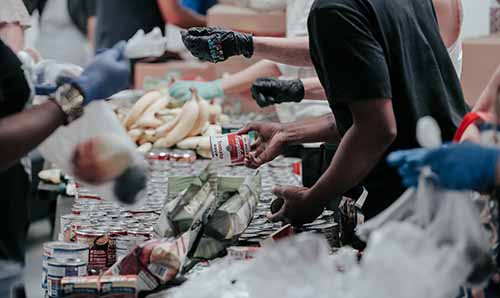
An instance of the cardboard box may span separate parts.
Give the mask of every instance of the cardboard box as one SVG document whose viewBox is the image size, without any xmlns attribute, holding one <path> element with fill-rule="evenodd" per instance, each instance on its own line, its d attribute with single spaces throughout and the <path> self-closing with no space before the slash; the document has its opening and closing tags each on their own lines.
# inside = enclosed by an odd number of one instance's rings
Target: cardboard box
<svg viewBox="0 0 500 298">
<path fill-rule="evenodd" d="M 200 78 L 209 81 L 214 80 L 218 77 L 215 74 L 215 69 L 214 65 L 210 63 L 179 61 L 174 62 L 156 63 L 138 62 L 140 63 L 135 64 L 134 83 L 134 89 L 148 89 L 147 87 L 155 82 L 166 80 L 169 75 L 172 75 L 177 78 L 182 79 L 191 79 Z"/>
<path fill-rule="evenodd" d="M 286 34 L 286 11 L 273 11 L 266 13 L 247 8 L 219 4 L 212 7 L 207 14 L 207 25 L 210 27 L 222 27 L 242 32 L 251 33 L 258 36 L 269 36 L 284 37 Z"/>
<path fill-rule="evenodd" d="M 472 106 L 477 100 L 497 68 L 500 64 L 500 34 L 496 34 L 480 38 L 468 39 L 463 42 L 464 57 L 463 62 L 462 85 L 466 101 Z"/>
</svg>

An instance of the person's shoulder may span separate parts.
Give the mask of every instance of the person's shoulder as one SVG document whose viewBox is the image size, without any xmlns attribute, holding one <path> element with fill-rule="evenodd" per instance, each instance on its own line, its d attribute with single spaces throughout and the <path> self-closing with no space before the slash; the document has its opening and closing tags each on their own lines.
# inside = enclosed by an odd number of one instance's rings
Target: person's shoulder
<svg viewBox="0 0 500 298">
<path fill-rule="evenodd" d="M 352 0 L 316 0 L 315 2 L 314 0 L 313 8 L 319 10 L 334 9 L 342 7 L 349 7 L 355 5 L 356 1 Z"/>
<path fill-rule="evenodd" d="M 316 0 L 313 4 L 311 8 L 311 14 L 329 15 L 339 13 L 347 11 L 359 11 L 360 9 L 358 1 L 352 0 Z"/>
</svg>

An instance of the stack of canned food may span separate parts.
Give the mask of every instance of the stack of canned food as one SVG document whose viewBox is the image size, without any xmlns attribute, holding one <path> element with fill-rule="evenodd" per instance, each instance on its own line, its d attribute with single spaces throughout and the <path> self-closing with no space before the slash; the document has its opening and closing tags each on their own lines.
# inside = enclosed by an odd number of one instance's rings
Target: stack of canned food
<svg viewBox="0 0 500 298">
<path fill-rule="evenodd" d="M 142 199 L 141 206 L 127 209 L 81 187 L 77 188 L 71 214 L 61 216 L 61 232 L 59 236 L 60 242 L 53 244 L 47 244 L 44 260 L 44 281 L 52 279 L 51 284 L 58 284 L 56 279 L 73 273 L 72 269 L 67 269 L 64 274 L 53 274 L 56 267 L 61 266 L 69 268 L 78 267 L 78 276 L 84 271 L 90 275 L 102 273 L 114 264 L 118 258 L 124 256 L 135 246 L 153 238 L 153 226 L 157 221 L 166 202 L 168 191 L 168 178 L 172 176 L 198 176 L 208 164 L 208 160 L 197 160 L 194 151 L 162 149 L 152 151 L 148 154 L 149 172 L 146 197 Z M 267 238 L 281 228 L 281 223 L 269 223 L 266 216 L 275 197 L 272 193 L 273 186 L 281 185 L 302 186 L 300 175 L 301 160 L 291 158 L 279 158 L 274 161 L 261 167 L 262 185 L 261 199 L 258 205 L 252 222 L 240 239 L 244 243 L 255 243 Z M 326 211 L 323 215 L 313 223 L 302 227 L 303 230 L 324 233 L 332 246 L 338 246 L 338 230 L 330 211 Z M 246 176 L 254 174 L 254 170 L 239 166 L 222 166 L 217 169 L 219 176 Z M 58 286 L 51 293 L 52 297 L 56 297 Z M 47 289 L 47 282 L 43 281 L 43 286 Z"/>
<path fill-rule="evenodd" d="M 52 297 L 61 297 L 61 282 L 62 278 L 72 276 L 86 276 L 88 272 L 89 249 L 87 245 L 83 244 L 59 242 L 48 242 L 43 245 L 42 268 L 42 281 L 41 286 L 46 292 L 47 296 Z"/>
</svg>

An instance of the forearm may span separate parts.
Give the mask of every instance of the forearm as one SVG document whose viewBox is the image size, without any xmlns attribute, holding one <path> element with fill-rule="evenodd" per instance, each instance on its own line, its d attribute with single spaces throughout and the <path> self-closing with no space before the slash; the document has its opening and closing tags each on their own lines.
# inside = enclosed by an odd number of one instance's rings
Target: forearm
<svg viewBox="0 0 500 298">
<path fill-rule="evenodd" d="M 304 86 L 305 95 L 304 98 L 306 99 L 323 100 L 327 100 L 327 97 L 324 89 L 318 77 L 312 77 L 314 78 L 309 78 L 303 79 L 301 80 Z"/>
<path fill-rule="evenodd" d="M 192 27 L 202 27 L 206 26 L 206 17 L 202 16 L 183 7 L 177 2 L 181 0 L 158 0 L 157 2 L 161 12 L 165 21 L 172 24 L 185 29 Z"/>
<path fill-rule="evenodd" d="M 264 37 L 253 37 L 254 52 L 254 56 L 259 58 L 271 60 L 280 63 L 304 67 L 309 66 L 313 66 L 309 52 L 309 37 L 284 38 Z"/>
<path fill-rule="evenodd" d="M 311 189 L 312 197 L 318 198 L 320 204 L 326 205 L 330 199 L 341 195 L 362 181 L 378 162 L 393 141 L 392 136 L 385 134 L 377 134 L 373 128 L 367 127 L 363 128 L 352 126 L 342 139 L 340 144 L 328 169 Z"/>
<path fill-rule="evenodd" d="M 87 39 L 93 48 L 95 48 L 95 38 L 96 22 L 96 18 L 94 15 L 87 20 Z"/>
<path fill-rule="evenodd" d="M 474 112 L 494 112 L 494 108 L 497 97 L 500 92 L 500 65 L 490 80 L 487 86 L 480 96 L 473 109 Z"/>
<path fill-rule="evenodd" d="M 310 143 L 323 142 L 338 143 L 341 138 L 337 128 L 335 118 L 333 114 L 329 114 L 323 116 L 302 120 L 289 123 L 283 124 L 283 129 L 286 135 L 287 143 L 291 144 L 298 143 Z"/>
<path fill-rule="evenodd" d="M 12 49 L 16 53 L 24 48 L 24 32 L 20 24 L 16 23 L 0 23 L 0 39 Z"/>
<path fill-rule="evenodd" d="M 65 119 L 65 115 L 57 104 L 51 101 L 47 102 L 16 114 L 0 119 L 0 147 L 0 171 L 6 168 L 38 146 L 60 126 L 64 124 Z"/>
<path fill-rule="evenodd" d="M 276 63 L 267 60 L 263 60 L 249 67 L 244 70 L 229 76 L 220 80 L 221 87 L 224 91 L 225 95 L 232 95 L 239 94 L 246 91 L 249 91 L 253 83 L 257 79 L 261 77 L 277 77 L 281 75 L 280 71 L 276 64 Z"/>
</svg>

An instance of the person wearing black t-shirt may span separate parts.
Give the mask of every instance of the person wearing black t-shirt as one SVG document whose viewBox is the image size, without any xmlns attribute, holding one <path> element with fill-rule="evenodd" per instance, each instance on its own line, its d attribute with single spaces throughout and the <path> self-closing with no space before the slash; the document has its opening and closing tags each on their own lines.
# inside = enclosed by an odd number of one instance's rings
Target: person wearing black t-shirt
<svg viewBox="0 0 500 298">
<path fill-rule="evenodd" d="M 458 77 L 441 36 L 432 0 L 316 0 L 311 10 L 308 22 L 309 36 L 309 47 L 305 47 L 302 40 L 279 41 L 215 28 L 193 28 L 183 34 L 183 41 L 192 54 L 203 60 L 217 62 L 234 55 L 255 56 L 264 51 L 276 53 L 277 60 L 295 56 L 286 63 L 307 63 L 306 59 L 298 59 L 307 48 L 333 112 L 334 113 L 320 118 L 286 124 L 266 123 L 252 123 L 239 133 L 256 130 L 260 136 L 253 153 L 249 154 L 246 165 L 256 167 L 271 160 L 281 153 L 286 144 L 324 141 L 333 143 L 340 142 L 338 149 L 328 169 L 312 188 L 285 187 L 275 189 L 276 195 L 285 199 L 285 206 L 271 218 L 277 220 L 285 218 L 293 223 L 303 223 L 313 221 L 322 211 L 329 201 L 360 182 L 366 187 L 369 194 L 363 208 L 366 218 L 371 218 L 386 208 L 400 196 L 404 190 L 396 171 L 388 166 L 385 161 L 388 151 L 417 147 L 415 131 L 417 119 L 430 115 L 436 119 L 442 130 L 444 141 L 451 141 L 458 124 L 468 109 L 463 98 Z M 301 95 L 309 88 L 302 88 Z"/>
<path fill-rule="evenodd" d="M 388 152 L 399 149 L 416 147 L 416 124 L 419 118 L 430 115 L 435 118 L 441 128 L 443 141 L 451 141 L 458 125 L 468 109 L 463 98 L 459 80 L 440 33 L 432 0 L 417 1 L 409 0 L 392 1 L 388 0 L 317 0 L 311 10 L 308 23 L 310 35 L 310 50 L 312 59 L 333 111 L 342 140 L 330 167 L 313 189 L 307 191 L 311 198 L 305 201 L 305 206 L 322 205 L 327 193 L 335 193 L 362 181 L 369 193 L 364 210 L 367 219 L 373 217 L 394 202 L 405 190 L 396 171 L 388 166 L 385 160 Z M 295 214 L 296 205 L 292 203 L 291 213 Z M 286 196 L 287 191 L 282 189 L 277 191 Z M 290 212 L 284 209 L 285 214 Z"/>
<path fill-rule="evenodd" d="M 21 62 L 13 51 L 0 40 L 0 193 L 0 225 L 5 228 L 0 235 L 0 261 L 6 260 L 24 263 L 24 248 L 26 232 L 25 228 L 28 218 L 26 201 L 22 199 L 21 192 L 28 191 L 28 185 L 18 178 L 25 172 L 18 160 L 27 154 L 53 133 L 59 126 L 64 125 L 77 118 L 83 111 L 84 106 L 94 100 L 103 99 L 127 87 L 130 74 L 130 63 L 123 55 L 125 44 L 120 44 L 96 57 L 80 76 L 59 87 L 57 93 L 50 96 L 50 100 L 33 107 L 25 108 L 26 103 L 30 97 L 31 89 L 23 70 Z"/>
</svg>

